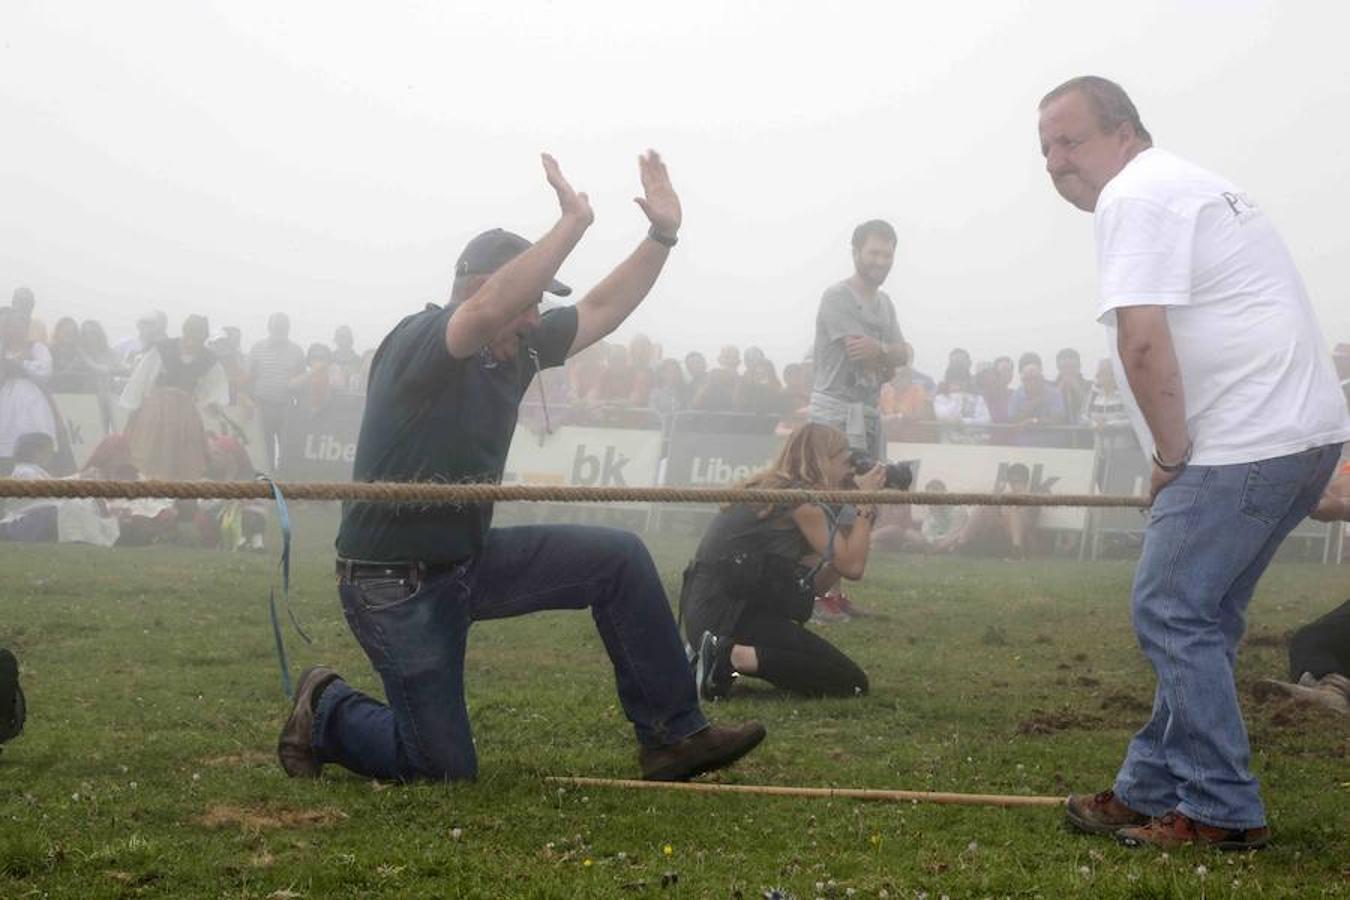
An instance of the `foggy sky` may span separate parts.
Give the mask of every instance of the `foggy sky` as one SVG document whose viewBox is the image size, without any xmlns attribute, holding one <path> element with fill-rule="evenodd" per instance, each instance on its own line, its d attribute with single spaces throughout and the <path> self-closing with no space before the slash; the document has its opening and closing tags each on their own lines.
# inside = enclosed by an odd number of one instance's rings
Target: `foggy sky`
<svg viewBox="0 0 1350 900">
<path fill-rule="evenodd" d="M 1350 57 L 1341 46 L 1350 20 L 1345 4 L 1253 2 L 1030 3 L 544 2 L 363 3 L 313 2 L 4 2 L 0 22 L 0 303 L 17 284 L 30 284 L 49 327 L 60 315 L 102 318 L 115 342 L 145 310 L 165 308 L 173 329 L 191 311 L 244 328 L 247 344 L 261 337 L 268 312 L 290 311 L 297 341 L 330 340 L 335 325 L 352 324 L 363 348 L 424 301 L 445 299 L 457 251 L 477 231 L 500 225 L 535 238 L 555 220 L 556 205 L 539 168 L 538 151 L 554 152 L 576 188 L 589 192 L 598 220 L 560 277 L 584 291 L 638 243 L 646 224 L 635 204 L 638 152 L 652 146 L 664 153 L 686 209 L 681 241 L 654 293 L 618 335 L 647 332 L 674 354 L 731 343 L 762 345 L 781 366 L 808 347 L 821 290 L 851 273 L 847 237 L 860 220 L 887 217 L 901 235 L 897 263 L 888 285 L 921 368 L 940 376 L 948 348 L 965 345 L 978 359 L 1071 345 L 1083 350 L 1089 374 L 1105 343 L 1096 322 L 1092 218 L 1071 208 L 1050 188 L 1036 142 L 1036 104 L 1045 91 L 1074 74 L 1105 74 L 1126 86 L 1158 144 L 1236 180 L 1272 216 L 1301 266 L 1329 344 L 1350 339 L 1350 186 L 1346 171 Z"/>
</svg>

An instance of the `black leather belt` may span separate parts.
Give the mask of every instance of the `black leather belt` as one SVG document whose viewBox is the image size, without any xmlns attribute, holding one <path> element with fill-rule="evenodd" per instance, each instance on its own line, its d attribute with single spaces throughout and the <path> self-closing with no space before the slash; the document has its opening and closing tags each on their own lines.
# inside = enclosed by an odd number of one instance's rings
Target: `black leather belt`
<svg viewBox="0 0 1350 900">
<path fill-rule="evenodd" d="M 462 563 L 436 563 L 414 562 L 401 563 L 369 562 L 339 558 L 336 561 L 336 575 L 341 580 L 351 582 L 366 579 L 378 579 L 395 578 L 420 583 L 428 578 L 459 568 Z"/>
</svg>

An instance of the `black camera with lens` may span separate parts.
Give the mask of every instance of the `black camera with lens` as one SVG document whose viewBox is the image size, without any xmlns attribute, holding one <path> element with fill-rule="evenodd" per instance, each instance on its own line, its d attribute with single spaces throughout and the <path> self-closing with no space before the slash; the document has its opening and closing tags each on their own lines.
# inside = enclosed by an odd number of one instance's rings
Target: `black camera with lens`
<svg viewBox="0 0 1350 900">
<path fill-rule="evenodd" d="M 883 486 L 886 489 L 904 491 L 909 490 L 913 482 L 913 475 L 909 466 L 904 464 L 884 464 L 885 478 Z M 855 474 L 859 475 L 864 474 L 879 464 L 879 460 L 872 457 L 863 450 L 852 449 L 849 456 L 849 463 Z"/>
</svg>

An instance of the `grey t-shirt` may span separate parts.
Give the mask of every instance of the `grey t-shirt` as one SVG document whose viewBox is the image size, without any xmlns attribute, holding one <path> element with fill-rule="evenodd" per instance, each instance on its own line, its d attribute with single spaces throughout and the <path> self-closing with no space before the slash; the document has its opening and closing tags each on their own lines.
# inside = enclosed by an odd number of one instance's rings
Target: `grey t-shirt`
<svg viewBox="0 0 1350 900">
<path fill-rule="evenodd" d="M 822 297 L 817 315 L 814 354 L 815 376 L 813 390 L 847 403 L 863 402 L 874 407 L 878 403 L 881 386 L 888 380 L 893 371 L 891 367 L 851 361 L 847 356 L 845 338 L 851 335 L 866 335 L 884 344 L 896 344 L 902 340 L 893 304 L 886 293 L 878 291 L 873 302 L 861 300 L 845 280 L 830 287 Z"/>
</svg>

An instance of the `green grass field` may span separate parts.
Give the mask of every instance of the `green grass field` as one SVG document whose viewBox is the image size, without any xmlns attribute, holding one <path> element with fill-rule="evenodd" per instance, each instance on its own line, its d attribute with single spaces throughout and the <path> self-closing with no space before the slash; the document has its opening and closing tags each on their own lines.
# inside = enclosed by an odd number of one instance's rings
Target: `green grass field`
<svg viewBox="0 0 1350 900">
<path fill-rule="evenodd" d="M 635 748 L 589 615 L 563 612 L 477 626 L 471 638 L 467 679 L 483 775 L 473 784 L 397 786 L 373 783 L 333 769 L 319 782 L 288 781 L 273 760 L 274 739 L 287 711 L 273 654 L 266 599 L 277 559 L 170 548 L 1 547 L 0 643 L 17 651 L 31 708 L 27 731 L 0 753 L 0 897 L 761 897 L 774 888 L 791 897 L 1309 897 L 1350 895 L 1350 728 L 1344 720 L 1253 695 L 1250 686 L 1263 676 L 1284 676 L 1287 631 L 1344 599 L 1350 569 L 1289 563 L 1271 569 L 1255 601 L 1238 675 L 1277 843 L 1261 855 L 1135 851 L 1063 831 L 1059 811 L 565 789 L 544 782 L 548 774 L 636 777 Z M 1107 788 L 1129 735 L 1146 717 L 1153 681 L 1128 628 L 1129 563 L 1001 562 L 875 557 L 854 602 L 886 615 L 823 628 L 870 672 L 872 695 L 850 701 L 804 701 L 751 684 L 711 710 L 714 718 L 760 718 L 770 730 L 762 749 L 713 781 L 1052 795 Z M 294 666 L 332 663 L 357 686 L 378 693 L 378 684 L 342 620 L 331 578 L 331 510 L 301 510 L 292 604 L 316 642 L 307 647 L 287 628 Z M 693 542 L 668 538 L 653 547 L 670 590 Z"/>
</svg>

